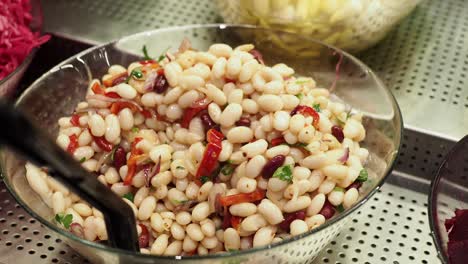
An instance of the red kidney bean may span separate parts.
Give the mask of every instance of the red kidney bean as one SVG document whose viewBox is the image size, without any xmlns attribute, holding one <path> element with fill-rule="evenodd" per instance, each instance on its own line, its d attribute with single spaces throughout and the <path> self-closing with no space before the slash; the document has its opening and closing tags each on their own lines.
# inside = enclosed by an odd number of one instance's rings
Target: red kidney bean
<svg viewBox="0 0 468 264">
<path fill-rule="evenodd" d="M 201 112 L 200 117 L 201 120 L 204 127 L 205 131 L 207 131 L 212 128 L 216 127 L 217 124 L 213 121 L 206 110 L 205 110 Z"/>
<path fill-rule="evenodd" d="M 163 93 L 168 89 L 169 85 L 167 80 L 164 74 L 159 74 L 156 78 L 155 82 L 154 87 L 155 92 L 161 94 Z"/>
<path fill-rule="evenodd" d="M 124 149 L 120 146 L 118 146 L 113 155 L 113 161 L 114 167 L 118 170 L 124 165 L 126 164 L 126 154 Z"/>
<path fill-rule="evenodd" d="M 263 54 L 259 53 L 261 52 L 255 49 L 253 49 L 248 52 L 253 55 L 254 59 L 256 59 L 259 63 L 264 64 L 263 56 L 261 55 Z"/>
<path fill-rule="evenodd" d="M 362 186 L 362 182 L 361 182 L 356 181 L 351 184 L 351 185 L 346 188 L 346 190 L 348 190 L 352 188 L 354 188 L 358 189 Z"/>
<path fill-rule="evenodd" d="M 236 126 L 241 126 L 250 127 L 251 122 L 249 118 L 247 117 L 241 117 L 240 120 L 239 119 L 236 123 L 235 122 Z"/>
<path fill-rule="evenodd" d="M 284 215 L 284 219 L 279 225 L 279 227 L 285 231 L 289 232 L 291 222 L 297 219 L 304 220 L 306 215 L 304 211 L 296 211 L 298 212 L 288 213 Z"/>
<path fill-rule="evenodd" d="M 335 125 L 333 126 L 332 126 L 331 130 L 332 134 L 340 143 L 343 142 L 344 138 L 343 129 L 339 126 Z"/>
<path fill-rule="evenodd" d="M 266 179 L 267 179 L 271 178 L 275 171 L 280 167 L 281 167 L 285 160 L 285 156 L 283 155 L 277 155 L 268 161 L 265 165 L 262 170 L 262 177 Z"/>
<path fill-rule="evenodd" d="M 84 238 L 84 231 L 82 226 L 78 223 L 72 223 L 70 226 L 70 232 L 77 236 L 81 238 Z"/>
<path fill-rule="evenodd" d="M 140 248 L 144 248 L 148 247 L 149 243 L 149 232 L 146 226 L 142 224 L 139 224 L 142 230 L 138 240 L 139 240 L 139 246 Z"/>
<path fill-rule="evenodd" d="M 324 205 L 319 214 L 323 215 L 326 218 L 324 219 L 328 219 L 332 217 L 335 213 L 335 209 L 333 205 L 328 201 L 326 201 Z"/>
</svg>

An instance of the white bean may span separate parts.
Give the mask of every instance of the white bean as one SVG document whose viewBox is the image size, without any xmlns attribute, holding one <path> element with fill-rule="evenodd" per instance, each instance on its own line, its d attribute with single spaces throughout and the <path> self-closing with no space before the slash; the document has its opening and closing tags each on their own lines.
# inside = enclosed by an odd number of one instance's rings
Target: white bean
<svg viewBox="0 0 468 264">
<path fill-rule="evenodd" d="M 222 57 L 217 59 L 212 68 L 212 72 L 215 78 L 223 78 L 226 72 L 226 68 L 227 62 L 226 58 Z"/>
<path fill-rule="evenodd" d="M 258 206 L 258 209 L 259 213 L 263 215 L 266 220 L 272 225 L 274 225 L 278 224 L 284 220 L 283 214 L 280 208 L 275 204 L 269 200 L 264 198 Z"/>
<path fill-rule="evenodd" d="M 264 94 L 259 97 L 257 101 L 258 104 L 263 111 L 270 112 L 275 112 L 281 110 L 283 107 L 283 103 L 280 97 L 276 95 L 268 94 Z"/>
<path fill-rule="evenodd" d="M 244 202 L 246 203 L 240 203 L 232 205 L 229 208 L 230 213 L 235 216 L 246 217 L 247 217 L 256 213 L 257 209 L 257 208 L 256 204 Z"/>
<path fill-rule="evenodd" d="M 146 220 L 150 218 L 153 212 L 156 207 L 156 201 L 155 197 L 151 196 L 149 196 L 144 199 L 143 200 L 140 205 L 137 216 L 139 220 Z"/>
<path fill-rule="evenodd" d="M 137 94 L 137 92 L 133 87 L 126 83 L 121 83 L 116 86 L 115 87 L 115 92 L 121 97 L 126 99 L 130 99 L 130 100 L 135 98 Z"/>
<path fill-rule="evenodd" d="M 290 234 L 294 236 L 297 235 L 304 233 L 308 231 L 308 226 L 305 221 L 299 219 L 295 219 L 297 220 L 292 221 L 290 225 Z"/>
<path fill-rule="evenodd" d="M 105 139 L 110 142 L 114 142 L 119 139 L 120 135 L 120 125 L 119 120 L 117 116 L 112 114 L 108 114 L 105 119 L 106 127 L 105 135 Z"/>
<path fill-rule="evenodd" d="M 236 230 L 233 228 L 227 228 L 224 232 L 224 241 L 225 249 L 228 250 L 238 250 L 240 247 L 240 237 Z"/>
<path fill-rule="evenodd" d="M 249 143 L 241 147 L 240 150 L 247 155 L 248 158 L 252 158 L 255 156 L 263 154 L 267 149 L 268 145 L 268 142 L 262 138 L 251 143 Z"/>
<path fill-rule="evenodd" d="M 357 189 L 355 188 L 351 188 L 345 192 L 343 199 L 343 207 L 346 209 L 351 208 L 353 204 L 355 204 L 359 197 L 359 193 Z"/>
<path fill-rule="evenodd" d="M 328 194 L 328 200 L 331 204 L 335 206 L 339 206 L 343 201 L 344 195 L 344 191 L 338 190 L 334 190 Z"/>
<path fill-rule="evenodd" d="M 253 132 L 250 128 L 243 126 L 238 126 L 238 127 L 231 128 L 227 134 L 227 138 L 229 142 L 233 144 L 238 143 L 245 143 L 251 141 L 253 138 Z"/>
<path fill-rule="evenodd" d="M 191 223 L 193 224 L 189 224 L 186 228 L 187 235 L 193 240 L 195 241 L 199 241 L 203 240 L 204 236 L 204 235 L 199 225 L 195 223 Z"/>
<path fill-rule="evenodd" d="M 313 216 L 319 213 L 321 210 L 326 200 L 326 198 L 325 194 L 321 193 L 320 193 L 316 195 L 315 195 L 313 199 L 312 198 L 311 203 L 307 208 L 306 212 L 307 216 Z"/>
<path fill-rule="evenodd" d="M 288 201 L 283 207 L 283 211 L 287 213 L 295 212 L 306 208 L 311 204 L 311 198 L 308 196 L 299 196 L 297 199 Z"/>
<path fill-rule="evenodd" d="M 205 219 L 210 215 L 210 211 L 208 202 L 201 202 L 194 207 L 192 213 L 192 221 L 201 221 Z"/>
<path fill-rule="evenodd" d="M 239 120 L 242 115 L 242 107 L 241 105 L 236 103 L 231 103 L 233 104 L 228 104 L 228 105 L 223 111 L 220 116 L 219 121 L 220 125 L 224 127 L 229 127 L 233 126 L 235 122 Z"/>
<path fill-rule="evenodd" d="M 104 120 L 101 116 L 97 114 L 93 114 L 89 119 L 88 124 L 92 134 L 95 136 L 99 137 L 104 136 L 104 135 L 106 131 L 106 124 Z"/>
<path fill-rule="evenodd" d="M 151 247 L 151 254 L 157 255 L 161 255 L 166 251 L 169 241 L 169 236 L 166 234 L 160 234 L 153 243 Z"/>
<path fill-rule="evenodd" d="M 245 170 L 245 173 L 246 177 L 253 178 L 255 178 L 260 175 L 261 172 L 267 161 L 265 157 L 261 155 L 257 155 L 255 156 L 247 162 Z"/>
<path fill-rule="evenodd" d="M 238 76 L 241 70 L 242 64 L 242 62 L 240 58 L 236 56 L 232 56 L 228 59 L 226 67 L 226 77 L 230 79 L 237 79 Z"/>
<path fill-rule="evenodd" d="M 133 114 L 129 108 L 124 108 L 124 109 L 120 111 L 118 115 L 119 119 L 119 122 L 121 129 L 127 131 L 133 128 L 134 124 L 134 118 Z"/>
<path fill-rule="evenodd" d="M 272 226 L 267 226 L 259 229 L 255 234 L 253 240 L 253 247 L 265 246 L 271 243 L 275 235 L 276 231 L 276 227 Z"/>
</svg>

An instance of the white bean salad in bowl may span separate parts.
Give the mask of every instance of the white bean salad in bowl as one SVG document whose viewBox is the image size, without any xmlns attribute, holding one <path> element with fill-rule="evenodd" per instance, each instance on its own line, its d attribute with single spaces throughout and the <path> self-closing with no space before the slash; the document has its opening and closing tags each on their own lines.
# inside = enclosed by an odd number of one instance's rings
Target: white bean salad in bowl
<svg viewBox="0 0 468 264">
<path fill-rule="evenodd" d="M 367 137 L 361 114 L 346 107 L 343 103 L 331 101 L 329 89 L 318 87 L 312 77 L 296 76 L 294 69 L 284 64 L 265 65 L 260 52 L 251 43 L 234 47 L 220 43 L 211 45 L 206 52 L 192 49 L 189 40 L 184 40 L 177 52 L 167 52 L 157 60 L 149 58 L 126 65 L 112 65 L 100 80 L 95 79 L 90 82 L 85 101 L 78 103 L 72 116 L 60 117 L 57 144 L 69 153 L 104 184 L 120 196 L 133 210 L 136 218 L 141 252 L 156 255 L 198 255 L 247 249 L 266 245 L 313 230 L 358 201 L 360 185 L 369 178 L 365 167 L 370 152 L 359 144 Z M 46 171 L 26 163 L 26 177 L 31 187 L 54 212 L 56 224 L 89 241 L 100 241 L 108 239 L 102 214 L 48 175 Z"/>
</svg>

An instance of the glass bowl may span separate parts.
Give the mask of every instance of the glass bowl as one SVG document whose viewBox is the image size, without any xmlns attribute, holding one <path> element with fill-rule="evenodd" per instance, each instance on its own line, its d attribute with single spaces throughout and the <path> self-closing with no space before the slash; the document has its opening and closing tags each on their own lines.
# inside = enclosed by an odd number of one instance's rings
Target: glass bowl
<svg viewBox="0 0 468 264">
<path fill-rule="evenodd" d="M 61 236 L 70 246 L 93 262 L 126 263 L 168 263 L 176 260 L 192 262 L 235 263 L 247 262 L 260 263 L 268 261 L 283 262 L 292 260 L 303 262 L 312 260 L 340 231 L 352 218 L 353 213 L 376 192 L 390 173 L 399 149 L 402 130 L 402 121 L 399 108 L 394 98 L 374 73 L 360 61 L 346 53 L 309 38 L 285 32 L 268 30 L 251 26 L 222 25 L 198 25 L 161 29 L 134 35 L 103 45 L 91 48 L 63 62 L 52 69 L 31 85 L 18 100 L 17 107 L 28 114 L 42 129 L 54 137 L 58 130 L 57 120 L 64 115 L 70 115 L 78 102 L 84 99 L 89 81 L 106 73 L 109 66 L 115 64 L 126 65 L 142 58 L 141 48 L 144 44 L 151 55 L 160 54 L 171 46 L 176 48 L 185 37 L 190 39 L 194 48 L 206 51 L 210 45 L 217 42 L 223 42 L 233 46 L 251 42 L 262 53 L 266 64 L 285 63 L 296 69 L 297 74 L 313 76 L 320 87 L 330 87 L 335 80 L 337 61 L 341 63 L 340 76 L 335 88 L 335 99 L 344 101 L 350 106 L 364 113 L 363 123 L 367 130 L 367 137 L 361 144 L 370 150 L 369 161 L 366 165 L 370 178 L 360 189 L 361 197 L 355 205 L 319 227 L 301 235 L 271 245 L 241 251 L 201 256 L 152 256 L 115 249 L 102 244 L 83 240 L 59 228 L 51 221 L 54 216 L 52 211 L 30 188 L 25 178 L 24 160 L 7 150 L 2 153 L 1 162 L 6 184 L 13 195 L 23 207 L 43 224 Z M 271 40 L 271 32 L 282 37 L 295 38 L 308 45 L 310 50 L 315 50 L 314 57 L 302 57 L 295 53 L 287 53 L 277 48 Z"/>
<path fill-rule="evenodd" d="M 421 0 L 388 0 L 384 1 L 380 0 L 249 0 L 231 1 L 217 0 L 217 6 L 221 15 L 227 23 L 246 24 L 251 24 L 274 29 L 280 29 L 319 39 L 329 44 L 351 52 L 356 52 L 366 49 L 381 40 L 397 23 L 411 12 Z M 303 45 L 299 42 L 295 46 Z"/>
<path fill-rule="evenodd" d="M 28 67 L 32 61 L 38 49 L 37 47 L 32 49 L 32 50 L 18 66 L 16 69 L 4 78 L 0 80 L 0 96 L 9 96 L 13 94 L 20 81 Z M 42 11 L 41 4 L 40 0 L 30 0 L 32 20 L 31 19 L 30 27 L 33 32 L 42 32 L 43 16 Z"/>
<path fill-rule="evenodd" d="M 431 184 L 431 188 L 429 198 L 429 217 L 432 235 L 438 251 L 439 257 L 444 263 L 465 263 L 465 261 L 460 262 L 456 262 L 454 258 L 450 259 L 447 253 L 448 247 L 448 233 L 445 227 L 445 220 L 452 218 L 455 214 L 455 209 L 468 209 L 468 145 L 468 136 L 466 136 L 456 144 L 445 158 Z"/>
</svg>

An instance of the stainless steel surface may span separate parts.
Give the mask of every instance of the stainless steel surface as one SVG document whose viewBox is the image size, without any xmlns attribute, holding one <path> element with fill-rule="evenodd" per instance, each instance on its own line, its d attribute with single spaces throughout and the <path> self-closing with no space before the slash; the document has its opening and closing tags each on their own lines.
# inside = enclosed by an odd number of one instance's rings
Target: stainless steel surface
<svg viewBox="0 0 468 264">
<path fill-rule="evenodd" d="M 468 1 L 460 0 L 424 0 L 404 22 L 376 47 L 358 56 L 375 70 L 395 95 L 400 105 L 406 126 L 432 134 L 452 139 L 458 139 L 468 132 L 468 89 L 464 89 L 468 81 L 466 74 L 468 70 Z M 192 1 L 179 1 L 103 0 L 99 1 L 85 0 L 44 0 L 46 30 L 59 35 L 92 43 L 101 43 L 140 31 L 176 25 L 212 23 L 221 21 L 211 0 Z"/>
</svg>

